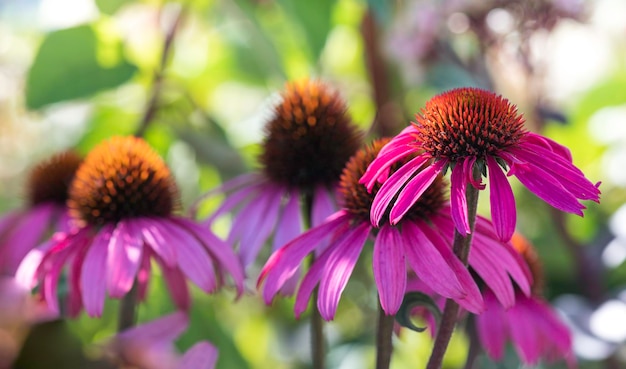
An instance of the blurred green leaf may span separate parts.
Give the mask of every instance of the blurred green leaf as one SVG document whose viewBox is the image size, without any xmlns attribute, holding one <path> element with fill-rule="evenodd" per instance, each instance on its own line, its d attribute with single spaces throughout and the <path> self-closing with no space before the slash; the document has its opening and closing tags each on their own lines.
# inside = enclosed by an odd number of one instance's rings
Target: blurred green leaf
<svg viewBox="0 0 626 369">
<path fill-rule="evenodd" d="M 93 28 L 87 25 L 52 32 L 46 37 L 41 45 L 28 74 L 26 94 L 26 103 L 29 109 L 37 109 L 49 104 L 77 98 L 86 97 L 100 91 L 118 86 L 127 81 L 134 75 L 137 67 L 121 57 L 106 66 L 98 58 L 98 40 Z M 115 47 L 121 55 L 121 42 L 114 45 L 106 44 L 108 48 Z"/>
<path fill-rule="evenodd" d="M 115 14 L 123 5 L 134 2 L 135 1 L 129 0 L 95 0 L 96 5 L 100 11 L 100 12 L 104 14 L 111 15 Z"/>
<path fill-rule="evenodd" d="M 288 14 L 290 19 L 295 23 L 301 26 L 308 44 L 312 53 L 312 60 L 316 62 L 319 58 L 324 47 L 331 28 L 332 11 L 335 4 L 335 0 L 300 1 L 280 0 L 279 2 Z"/>
</svg>

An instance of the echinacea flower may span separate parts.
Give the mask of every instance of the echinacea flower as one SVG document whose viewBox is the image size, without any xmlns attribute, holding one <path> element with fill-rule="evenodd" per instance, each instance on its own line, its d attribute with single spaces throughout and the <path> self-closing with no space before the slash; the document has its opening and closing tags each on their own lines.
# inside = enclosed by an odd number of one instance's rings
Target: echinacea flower
<svg viewBox="0 0 626 369">
<path fill-rule="evenodd" d="M 436 292 L 444 297 L 453 299 L 466 309 L 473 312 L 482 312 L 483 304 L 479 289 L 466 268 L 452 251 L 452 234 L 443 231 L 451 226 L 450 209 L 446 204 L 444 180 L 440 177 L 433 181 L 422 197 L 414 204 L 403 220 L 396 225 L 385 223 L 376 229 L 369 221 L 369 211 L 378 187 L 374 188 L 371 194 L 358 180 L 386 141 L 377 141 L 370 147 L 360 151 L 349 161 L 341 177 L 341 190 L 344 207 L 330 217 L 322 224 L 304 233 L 275 252 L 270 258 L 261 272 L 259 285 L 264 282 L 263 297 L 269 304 L 279 289 L 294 273 L 304 258 L 311 253 L 315 253 L 316 257 L 300 286 L 296 297 L 295 312 L 298 316 L 306 309 L 309 298 L 315 286 L 319 284 L 317 307 L 325 320 L 333 319 L 341 295 L 369 236 L 374 238 L 372 267 L 382 307 L 386 314 L 391 315 L 397 313 L 407 289 L 407 266 Z M 482 226 L 475 234 L 475 245 L 469 260 L 477 265 L 477 270 L 496 291 L 504 302 L 512 304 L 510 276 L 528 289 L 529 283 L 526 276 L 510 254 L 496 247 L 499 243 L 492 234 L 482 234 Z M 492 262 L 490 257 L 498 258 L 497 262 Z"/>
<path fill-rule="evenodd" d="M 273 236 L 273 250 L 300 234 L 306 221 L 315 226 L 336 210 L 336 187 L 342 170 L 346 162 L 357 150 L 361 141 L 361 135 L 348 116 L 346 105 L 337 92 L 318 81 L 302 80 L 287 84 L 280 103 L 276 105 L 265 128 L 266 134 L 259 159 L 263 169 L 257 173 L 243 175 L 223 184 L 221 188 L 210 193 L 227 192 L 227 198 L 208 220 L 208 225 L 225 213 L 232 211 L 236 212 L 227 240 L 233 247 L 237 247 L 242 263 L 247 267 L 255 260 L 265 242 Z M 301 211 L 301 203 L 305 210 Z"/>
<path fill-rule="evenodd" d="M 396 225 L 420 198 L 437 176 L 451 168 L 451 200 L 452 216 L 457 230 L 463 235 L 469 234 L 470 230 L 465 192 L 468 183 L 483 190 L 482 176 L 489 177 L 491 217 L 498 237 L 504 241 L 509 240 L 515 230 L 516 218 L 515 201 L 512 190 L 502 170 L 508 170 L 508 176 L 515 175 L 523 185 L 540 198 L 557 209 L 582 216 L 584 207 L 579 200 L 599 201 L 599 186 L 591 183 L 573 163 L 570 151 L 565 147 L 543 136 L 524 130 L 522 116 L 508 100 L 491 92 L 476 88 L 460 88 L 443 93 L 432 98 L 416 117 L 417 122 L 406 128 L 383 149 L 372 163 L 361 180 L 371 192 L 377 183 L 384 181 L 372 206 L 371 219 L 376 226 L 389 214 L 389 222 Z M 416 153 L 419 154 L 388 178 L 389 167 L 400 160 Z M 481 173 L 480 178 L 475 178 L 476 168 Z"/>
<path fill-rule="evenodd" d="M 156 152 L 142 139 L 133 137 L 114 137 L 96 146 L 88 155 L 78 170 L 70 187 L 68 204 L 71 216 L 82 226 L 66 233 L 57 233 L 51 239 L 29 253 L 22 262 L 17 273 L 17 280 L 32 289 L 39 281 L 41 296 L 54 311 L 58 311 L 57 284 L 64 266 L 68 265 L 68 313 L 75 316 L 83 307 L 90 316 L 101 316 L 106 293 L 115 298 L 122 298 L 137 284 L 139 299 L 145 297 L 151 269 L 151 259 L 158 263 L 175 302 L 181 310 L 189 308 L 190 300 L 186 278 L 207 292 L 213 292 L 223 283 L 228 271 L 241 294 L 243 279 L 243 270 L 238 260 L 227 244 L 200 225 L 192 221 L 173 214 L 178 202 L 177 187 L 166 165 Z"/>
<path fill-rule="evenodd" d="M 28 203 L 24 208 L 9 213 L 0 218 L 0 275 L 14 275 L 20 263 L 26 254 L 42 242 L 52 233 L 58 231 L 67 231 L 70 227 L 66 203 L 69 185 L 82 159 L 75 153 L 71 151 L 56 154 L 34 167 L 29 174 L 27 186 L 27 196 Z"/>
<path fill-rule="evenodd" d="M 576 367 L 576 362 L 572 347 L 572 340 L 570 331 L 547 302 L 541 296 L 543 277 L 540 262 L 533 247 L 523 237 L 516 233 L 513 237 L 513 244 L 527 262 L 533 274 L 534 283 L 530 297 L 517 291 L 515 305 L 507 309 L 500 304 L 488 288 L 483 291 L 486 309 L 483 313 L 477 316 L 476 326 L 479 340 L 489 356 L 495 360 L 502 360 L 504 353 L 504 349 L 507 341 L 511 341 L 523 363 L 527 365 L 537 365 L 541 360 L 554 361 L 564 359 L 570 368 Z"/>
<path fill-rule="evenodd" d="M 188 316 L 182 312 L 177 312 L 120 332 L 105 346 L 105 351 L 109 360 L 124 367 L 147 369 L 214 369 L 218 355 L 217 349 L 207 341 L 202 341 L 197 343 L 181 356 L 176 349 L 174 340 L 186 330 L 188 325 Z"/>
</svg>

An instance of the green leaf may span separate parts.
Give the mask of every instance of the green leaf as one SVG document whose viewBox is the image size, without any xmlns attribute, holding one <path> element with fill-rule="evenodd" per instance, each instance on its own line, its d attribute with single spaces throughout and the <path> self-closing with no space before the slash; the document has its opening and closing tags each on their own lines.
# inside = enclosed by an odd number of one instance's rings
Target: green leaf
<svg viewBox="0 0 626 369">
<path fill-rule="evenodd" d="M 312 60 L 317 61 L 326 43 L 327 37 L 331 29 L 332 10 L 335 4 L 334 0 L 299 1 L 281 0 L 280 4 L 289 15 L 293 22 L 301 26 L 310 49 L 312 53 Z"/>
<path fill-rule="evenodd" d="M 101 13 L 108 15 L 112 15 L 116 13 L 123 5 L 134 2 L 131 0 L 95 0 L 96 5 Z"/>
<path fill-rule="evenodd" d="M 26 101 L 27 107 L 31 109 L 37 109 L 49 104 L 89 96 L 97 92 L 118 86 L 130 79 L 138 68 L 121 57 L 122 46 L 119 42 L 112 44 L 99 44 L 93 28 L 87 25 L 52 32 L 46 37 L 39 49 L 27 78 Z M 97 57 L 99 50 L 101 56 L 107 56 L 106 60 Z"/>
</svg>

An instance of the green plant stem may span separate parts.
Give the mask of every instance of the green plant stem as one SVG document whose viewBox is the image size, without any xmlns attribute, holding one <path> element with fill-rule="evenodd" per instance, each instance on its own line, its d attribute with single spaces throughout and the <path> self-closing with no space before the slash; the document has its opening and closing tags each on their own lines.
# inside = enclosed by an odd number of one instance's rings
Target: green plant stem
<svg viewBox="0 0 626 369">
<path fill-rule="evenodd" d="M 466 330 L 469 340 L 469 346 L 465 364 L 463 369 L 473 369 L 476 359 L 482 350 L 478 338 L 476 328 L 476 321 L 475 316 L 469 316 L 467 323 Z"/>
<path fill-rule="evenodd" d="M 311 318 L 311 354 L 312 364 L 314 369 L 325 369 L 325 353 L 326 349 L 325 345 L 324 322 L 317 307 L 318 292 L 318 288 L 316 287 L 313 293 L 313 306 Z"/>
<path fill-rule="evenodd" d="M 174 38 L 181 23 L 185 12 L 185 8 L 181 8 L 171 26 L 165 35 L 162 53 L 160 62 L 155 74 L 153 83 L 150 94 L 150 98 L 147 104 L 137 130 L 134 135 L 138 137 L 143 137 L 148 127 L 152 121 L 157 111 L 163 83 L 164 74 L 171 51 Z"/>
<path fill-rule="evenodd" d="M 387 315 L 380 304 L 379 305 L 378 326 L 376 340 L 377 353 L 376 362 L 376 369 L 389 369 L 393 349 L 392 342 L 393 329 L 395 320 L 393 315 Z"/>
<path fill-rule="evenodd" d="M 442 366 L 443 358 L 446 351 L 457 321 L 459 306 L 454 300 L 448 299 L 445 304 L 440 327 L 439 326 L 431 356 L 426 367 L 428 369 L 440 369 Z M 460 234 L 455 228 L 453 248 L 454 252 L 463 263 L 467 266 L 472 236 L 475 226 L 479 190 L 470 184 L 467 184 L 466 195 L 469 221 L 471 233 L 465 237 Z M 475 177 L 480 176 L 480 173 L 474 173 Z"/>
<path fill-rule="evenodd" d="M 131 289 L 124 297 L 121 301 L 119 306 L 118 327 L 118 333 L 132 327 L 136 324 L 137 312 L 138 292 L 138 288 L 136 280 Z"/>
</svg>

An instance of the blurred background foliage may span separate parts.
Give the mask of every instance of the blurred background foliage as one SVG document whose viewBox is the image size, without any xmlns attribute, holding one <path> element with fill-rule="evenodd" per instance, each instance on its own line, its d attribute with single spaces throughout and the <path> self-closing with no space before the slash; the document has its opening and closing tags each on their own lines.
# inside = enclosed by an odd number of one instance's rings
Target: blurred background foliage
<svg viewBox="0 0 626 369">
<path fill-rule="evenodd" d="M 557 213 L 515 183 L 519 230 L 536 245 L 546 270 L 548 299 L 554 302 L 575 330 L 575 348 L 583 368 L 623 367 L 626 363 L 626 292 L 626 163 L 626 2 L 619 0 L 441 0 L 301 0 L 191 0 L 185 1 L 127 0 L 0 0 L 0 212 L 23 205 L 27 170 L 52 153 L 72 146 L 84 154 L 105 137 L 140 132 L 167 161 L 179 183 L 185 209 L 201 194 L 233 176 L 255 168 L 264 122 L 285 81 L 308 77 L 324 79 L 346 98 L 353 121 L 373 136 L 397 134 L 433 94 L 452 87 L 472 85 L 495 90 L 517 104 L 526 117 L 529 130 L 540 132 L 571 148 L 575 163 L 594 181 L 602 181 L 602 202 L 590 204 L 583 218 Z M 200 339 L 209 339 L 220 348 L 219 368 L 305 368 L 309 366 L 307 316 L 294 320 L 291 299 L 279 299 L 267 308 L 255 292 L 256 269 L 252 269 L 248 293 L 236 302 L 231 290 L 207 297 L 196 290 L 189 329 L 177 344 L 184 350 Z M 77 320 L 48 323 L 33 329 L 23 349 L 17 367 L 32 368 L 54 367 L 77 368 L 98 355 L 98 344 L 114 333 L 117 301 L 108 301 L 102 320 L 82 316 Z M 347 289 L 334 322 L 328 324 L 330 368 L 373 368 L 376 298 L 367 253 Z M 404 330 L 396 339 L 392 368 L 421 368 L 429 356 L 430 336 Z M 173 310 L 166 291 L 157 281 L 139 312 L 140 321 L 151 320 Z M 467 350 L 467 339 L 461 331 L 455 335 L 445 363 L 446 368 L 462 368 Z M 495 364 L 480 355 L 477 368 L 512 368 L 520 366 L 511 348 L 504 363 Z M 217 199 L 201 207 L 201 216 L 215 207 Z M 482 204 L 478 211 L 488 216 L 488 208 Z"/>
</svg>

